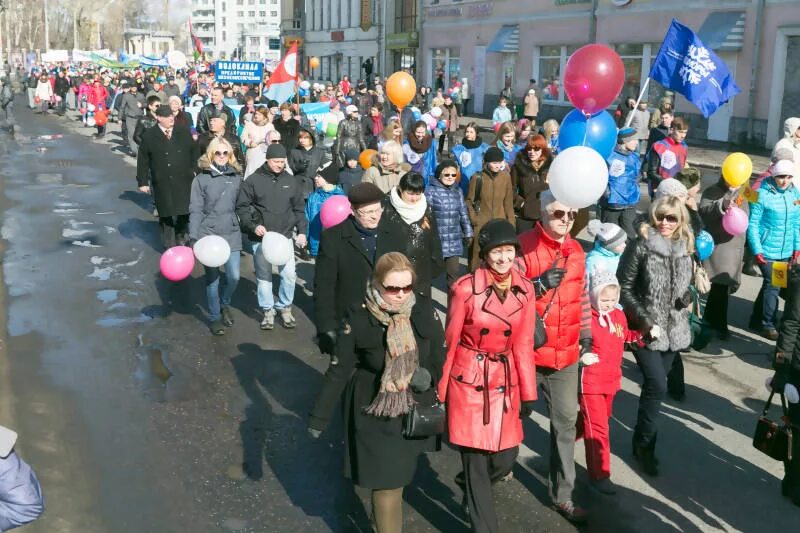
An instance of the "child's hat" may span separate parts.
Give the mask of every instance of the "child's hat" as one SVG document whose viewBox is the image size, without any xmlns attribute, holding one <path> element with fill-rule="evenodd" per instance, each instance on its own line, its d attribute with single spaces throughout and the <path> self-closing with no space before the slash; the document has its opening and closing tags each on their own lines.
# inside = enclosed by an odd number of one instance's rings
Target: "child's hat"
<svg viewBox="0 0 800 533">
<path fill-rule="evenodd" d="M 605 287 L 614 286 L 619 287 L 619 283 L 614 273 L 604 270 L 595 270 L 590 273 L 589 284 L 590 289 L 589 294 L 591 303 L 594 308 L 597 308 L 599 299 L 600 293 Z"/>
<path fill-rule="evenodd" d="M 335 185 L 339 183 L 339 173 L 337 168 L 332 162 L 327 165 L 322 167 L 317 170 L 317 175 L 321 176 L 328 184 Z"/>
<path fill-rule="evenodd" d="M 599 219 L 594 219 L 589 222 L 587 229 L 589 235 L 597 239 L 605 249 L 612 250 L 627 240 L 627 235 L 621 227 L 612 223 L 602 223 Z"/>
</svg>

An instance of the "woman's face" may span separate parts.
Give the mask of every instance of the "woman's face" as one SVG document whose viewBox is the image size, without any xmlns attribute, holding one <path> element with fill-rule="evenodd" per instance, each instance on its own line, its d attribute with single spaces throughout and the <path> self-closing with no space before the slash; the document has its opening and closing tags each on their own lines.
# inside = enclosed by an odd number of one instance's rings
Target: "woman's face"
<svg viewBox="0 0 800 533">
<path fill-rule="evenodd" d="M 465 138 L 470 141 L 475 141 L 477 138 L 477 133 L 475 129 L 470 127 L 465 130 Z"/>
<path fill-rule="evenodd" d="M 303 148 L 307 149 L 311 147 L 312 145 L 312 141 L 309 135 L 307 134 L 301 134 L 298 138 L 298 142 Z"/>
<path fill-rule="evenodd" d="M 502 135 L 501 140 L 505 145 L 512 145 L 514 142 L 515 138 L 515 134 L 513 132 L 509 132 Z"/>
<path fill-rule="evenodd" d="M 412 274 L 408 271 L 395 271 L 387 274 L 378 288 L 381 295 L 385 302 L 393 306 L 399 306 L 406 302 L 410 296 L 413 288 L 412 281 Z"/>
<path fill-rule="evenodd" d="M 402 134 L 402 127 L 398 124 L 396 124 L 393 129 L 393 133 L 395 137 L 400 137 Z"/>
<path fill-rule="evenodd" d="M 455 183 L 458 173 L 458 169 L 454 167 L 447 167 L 442 170 L 440 175 L 440 179 L 441 183 L 448 187 L 453 185 Z"/>
<path fill-rule="evenodd" d="M 782 190 L 787 189 L 792 183 L 792 177 L 787 175 L 779 175 L 773 177 L 777 187 Z"/>
<path fill-rule="evenodd" d="M 494 173 L 495 173 L 499 172 L 503 170 L 505 166 L 505 162 L 503 161 L 499 161 L 501 162 L 492 162 L 488 163 L 489 170 Z"/>
<path fill-rule="evenodd" d="M 425 138 L 426 134 L 426 128 L 422 126 L 415 128 L 414 134 L 418 141 L 422 141 Z"/>
<path fill-rule="evenodd" d="M 264 125 L 267 121 L 267 119 L 261 113 L 257 112 L 252 115 L 253 116 L 252 120 L 255 125 L 260 126 Z"/>
<path fill-rule="evenodd" d="M 677 213 L 669 212 L 664 213 L 660 213 L 656 215 L 656 219 L 657 229 L 660 235 L 665 238 L 671 238 L 677 229 L 678 227 L 679 219 Z"/>
<path fill-rule="evenodd" d="M 178 112 L 181 109 L 182 105 L 180 101 L 173 99 L 169 100 L 169 105 L 174 114 Z"/>
<path fill-rule="evenodd" d="M 423 196 L 423 192 L 404 191 L 400 191 L 400 197 L 405 203 L 410 204 L 416 204 L 421 200 Z"/>
<path fill-rule="evenodd" d="M 539 147 L 529 147 L 525 150 L 530 160 L 534 162 L 542 158 L 543 153 L 543 149 Z"/>
<path fill-rule="evenodd" d="M 520 132 L 520 140 L 522 140 L 527 139 L 530 135 L 531 131 L 531 127 L 529 126 L 525 126 Z"/>
<path fill-rule="evenodd" d="M 381 151 L 379 154 L 379 160 L 382 166 L 387 167 L 392 166 L 394 163 L 393 156 L 390 154 L 386 152 Z"/>
<path fill-rule="evenodd" d="M 498 273 L 503 274 L 507 273 L 513 265 L 516 254 L 516 248 L 512 245 L 503 245 L 494 248 L 487 253 L 485 260 L 488 267 Z"/>
<path fill-rule="evenodd" d="M 223 166 L 227 164 L 229 160 L 230 150 L 227 146 L 220 146 L 215 150 L 213 159 L 215 166 Z"/>
<path fill-rule="evenodd" d="M 376 107 L 371 107 L 370 109 L 370 113 L 372 117 L 380 116 L 380 112 L 378 108 Z"/>
</svg>

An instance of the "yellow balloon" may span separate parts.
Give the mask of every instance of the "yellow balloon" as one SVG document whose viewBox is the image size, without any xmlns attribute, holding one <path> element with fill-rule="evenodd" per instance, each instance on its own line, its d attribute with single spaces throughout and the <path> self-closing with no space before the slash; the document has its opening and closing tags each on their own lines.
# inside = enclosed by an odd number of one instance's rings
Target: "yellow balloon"
<svg viewBox="0 0 800 533">
<path fill-rule="evenodd" d="M 746 154 L 739 152 L 728 154 L 722 165 L 722 175 L 727 184 L 733 187 L 738 187 L 747 182 L 751 178 L 752 172 L 752 161 Z"/>
</svg>

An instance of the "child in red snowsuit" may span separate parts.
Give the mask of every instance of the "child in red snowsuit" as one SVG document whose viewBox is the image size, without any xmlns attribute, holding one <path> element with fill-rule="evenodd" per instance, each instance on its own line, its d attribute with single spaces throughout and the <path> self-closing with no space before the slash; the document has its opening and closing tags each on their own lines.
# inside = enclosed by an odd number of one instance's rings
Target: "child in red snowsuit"
<svg viewBox="0 0 800 533">
<path fill-rule="evenodd" d="M 581 355 L 581 385 L 579 397 L 580 412 L 578 432 L 583 434 L 587 465 L 591 486 L 604 494 L 612 495 L 616 493 L 614 485 L 610 480 L 610 451 L 609 424 L 614 396 L 620 390 L 622 360 L 625 343 L 636 341 L 639 337 L 639 333 L 629 331 L 625 314 L 618 306 L 620 286 L 613 272 L 594 271 L 590 279 L 590 299 L 592 307 L 592 352 Z"/>
</svg>

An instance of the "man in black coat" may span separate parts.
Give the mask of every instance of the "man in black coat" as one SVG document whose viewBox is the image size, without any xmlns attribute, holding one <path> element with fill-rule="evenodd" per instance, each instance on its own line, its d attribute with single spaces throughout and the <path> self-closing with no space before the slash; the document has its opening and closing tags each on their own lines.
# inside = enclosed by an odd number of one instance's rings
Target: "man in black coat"
<svg viewBox="0 0 800 533">
<path fill-rule="evenodd" d="M 70 89 L 70 80 L 66 77 L 66 73 L 62 68 L 58 73 L 54 83 L 54 94 L 59 97 L 59 101 L 57 103 L 57 115 L 64 116 L 66 109 L 66 96 Z"/>
<path fill-rule="evenodd" d="M 210 119 L 220 113 L 225 113 L 228 117 L 226 123 L 227 130 L 232 134 L 236 134 L 237 125 L 233 111 L 223 102 L 224 94 L 223 89 L 219 87 L 215 87 L 211 92 L 211 102 L 202 107 L 198 114 L 196 129 L 198 133 L 205 133 L 210 131 Z"/>
<path fill-rule="evenodd" d="M 140 191 L 147 194 L 152 191 L 158 212 L 164 248 L 169 248 L 186 242 L 188 229 L 190 193 L 197 159 L 200 154 L 188 128 L 174 126 L 174 118 L 171 108 L 167 105 L 161 105 L 156 111 L 157 124 L 143 133 L 137 159 L 137 180 Z"/>
</svg>

